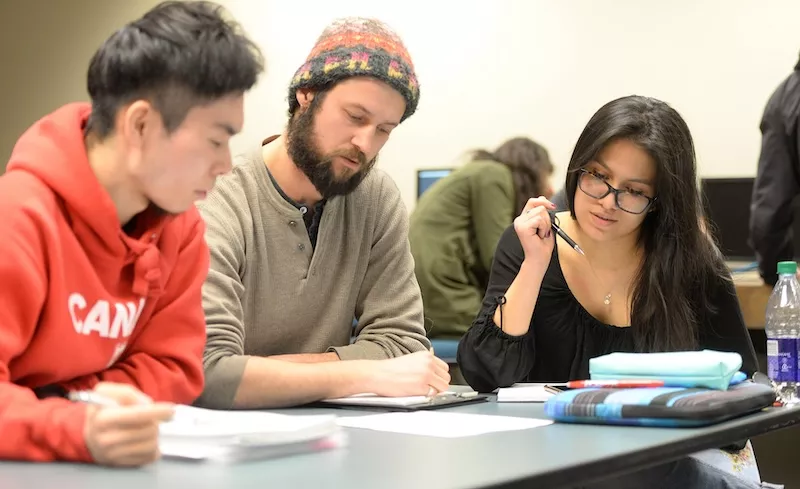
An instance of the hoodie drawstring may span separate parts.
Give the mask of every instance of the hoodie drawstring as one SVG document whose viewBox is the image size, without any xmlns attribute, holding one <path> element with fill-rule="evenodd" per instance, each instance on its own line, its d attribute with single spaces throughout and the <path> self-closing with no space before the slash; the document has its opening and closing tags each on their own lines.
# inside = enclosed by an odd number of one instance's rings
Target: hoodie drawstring
<svg viewBox="0 0 800 489">
<path fill-rule="evenodd" d="M 136 255 L 134 266 L 133 292 L 141 296 L 152 297 L 160 295 L 162 291 L 160 261 L 160 252 L 156 246 L 152 244 L 145 247 L 140 251 L 133 251 Z"/>
</svg>

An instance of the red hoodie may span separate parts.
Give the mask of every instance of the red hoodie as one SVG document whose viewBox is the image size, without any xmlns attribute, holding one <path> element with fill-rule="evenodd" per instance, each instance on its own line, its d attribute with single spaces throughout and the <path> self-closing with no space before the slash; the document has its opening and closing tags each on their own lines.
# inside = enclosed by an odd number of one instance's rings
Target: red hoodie
<svg viewBox="0 0 800 489">
<path fill-rule="evenodd" d="M 209 257 L 204 238 L 204 225 L 195 207 L 179 216 L 166 217 L 147 211 L 136 217 L 136 230 L 127 236 L 121 228 L 115 206 L 89 166 L 82 131 L 91 109 L 87 104 L 70 104 L 41 119 L 22 135 L 14 149 L 5 175 L 0 178 L 0 381 L 0 459 L 92 461 L 82 436 L 86 405 L 72 403 L 63 397 L 38 398 L 33 389 L 89 389 L 100 381 L 132 384 L 159 402 L 192 403 L 203 388 L 202 356 L 206 335 L 200 290 L 207 274 Z"/>
</svg>

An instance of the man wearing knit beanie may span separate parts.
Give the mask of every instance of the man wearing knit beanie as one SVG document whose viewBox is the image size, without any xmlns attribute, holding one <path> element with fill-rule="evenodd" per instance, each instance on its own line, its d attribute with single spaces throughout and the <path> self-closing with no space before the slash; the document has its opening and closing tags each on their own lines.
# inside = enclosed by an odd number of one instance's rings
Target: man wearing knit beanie
<svg viewBox="0 0 800 489">
<path fill-rule="evenodd" d="M 211 268 L 203 291 L 208 339 L 205 354 L 206 388 L 198 404 L 216 408 L 257 408 L 287 406 L 367 392 L 388 396 L 431 395 L 447 389 L 450 380 L 447 365 L 433 356 L 424 330 L 422 304 L 407 238 L 408 216 L 396 185 L 386 173 L 374 167 L 379 152 L 399 124 L 415 112 L 419 98 L 419 87 L 411 58 L 399 37 L 388 26 L 374 19 L 348 18 L 335 21 L 325 29 L 289 85 L 289 121 L 283 134 L 266 138 L 245 154 L 200 207 L 208 227 L 206 236 L 211 252 Z"/>
</svg>

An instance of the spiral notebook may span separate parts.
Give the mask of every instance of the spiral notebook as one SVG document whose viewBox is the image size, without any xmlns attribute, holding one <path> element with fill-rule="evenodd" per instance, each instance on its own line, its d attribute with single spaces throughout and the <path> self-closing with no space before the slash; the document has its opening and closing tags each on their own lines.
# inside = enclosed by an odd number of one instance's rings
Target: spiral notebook
<svg viewBox="0 0 800 489">
<path fill-rule="evenodd" d="M 460 405 L 485 402 L 488 396 L 480 395 L 476 392 L 463 392 L 447 391 L 431 397 L 423 396 L 391 397 L 385 397 L 370 393 L 360 394 L 347 397 L 324 400 L 314 404 L 321 407 L 349 408 L 356 409 L 400 411 L 407 411 L 430 410 Z"/>
</svg>

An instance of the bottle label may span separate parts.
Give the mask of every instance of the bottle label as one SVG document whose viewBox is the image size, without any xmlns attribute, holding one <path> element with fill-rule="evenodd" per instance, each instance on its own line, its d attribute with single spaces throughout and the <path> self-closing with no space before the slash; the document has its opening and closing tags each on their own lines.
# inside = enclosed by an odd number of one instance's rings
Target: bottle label
<svg viewBox="0 0 800 489">
<path fill-rule="evenodd" d="M 777 339 L 768 339 L 767 344 L 768 375 L 770 379 L 776 382 L 794 382 L 797 380 L 798 362 L 798 343 L 797 339 L 791 338 L 781 338 Z"/>
</svg>

